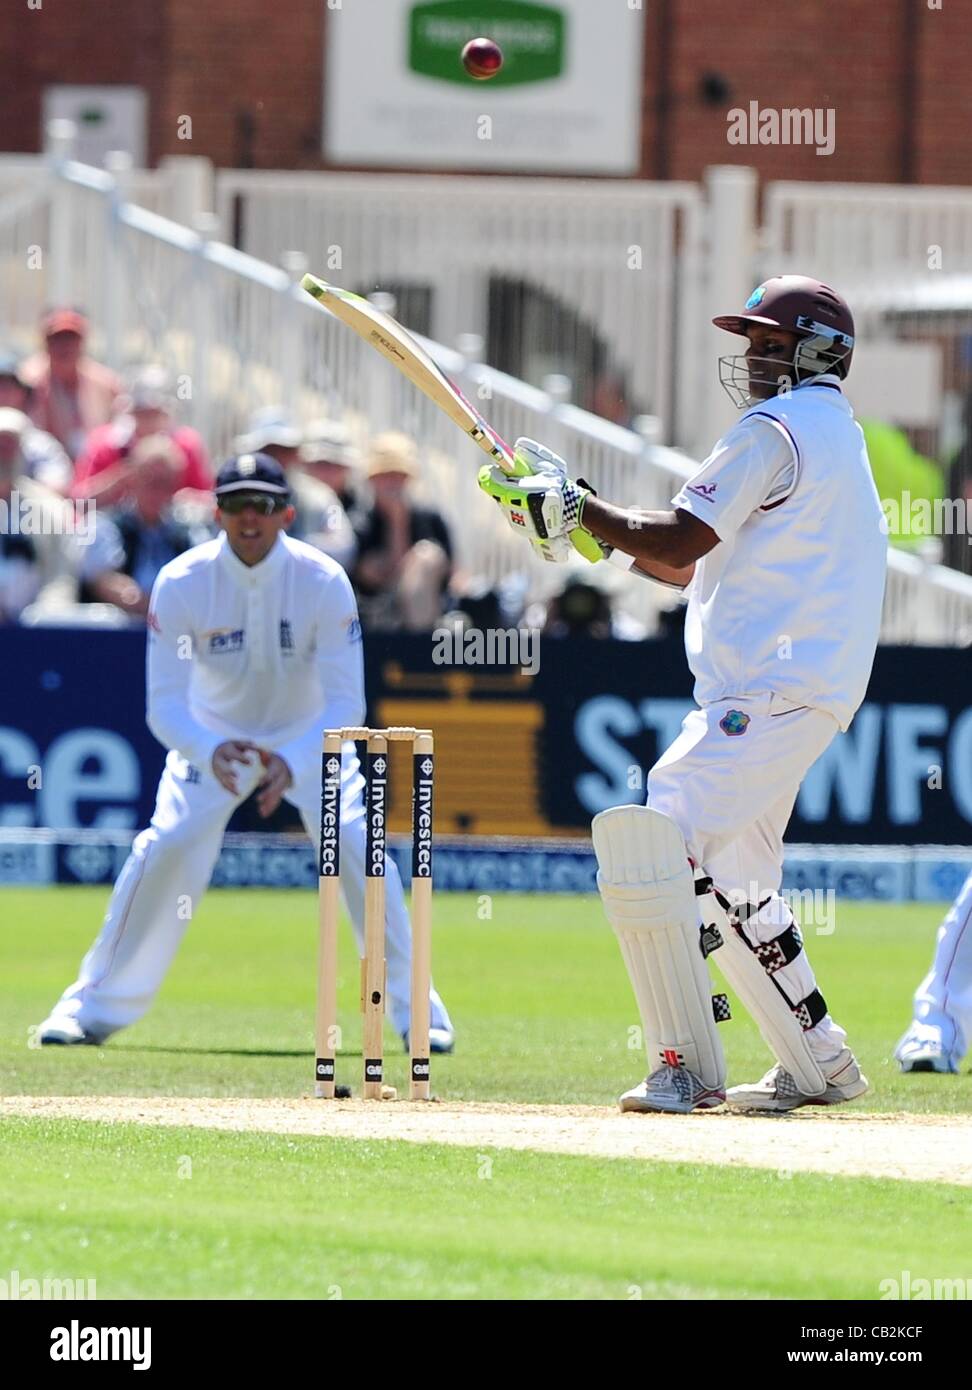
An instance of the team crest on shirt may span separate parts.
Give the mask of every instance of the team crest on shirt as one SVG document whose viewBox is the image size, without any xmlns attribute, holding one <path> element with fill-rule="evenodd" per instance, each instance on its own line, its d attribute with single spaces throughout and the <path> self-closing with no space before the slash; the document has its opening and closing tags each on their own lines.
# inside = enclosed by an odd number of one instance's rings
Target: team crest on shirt
<svg viewBox="0 0 972 1390">
<path fill-rule="evenodd" d="M 744 734 L 751 721 L 750 716 L 740 710 L 729 710 L 719 722 L 719 726 L 727 736 L 740 736 Z"/>
</svg>

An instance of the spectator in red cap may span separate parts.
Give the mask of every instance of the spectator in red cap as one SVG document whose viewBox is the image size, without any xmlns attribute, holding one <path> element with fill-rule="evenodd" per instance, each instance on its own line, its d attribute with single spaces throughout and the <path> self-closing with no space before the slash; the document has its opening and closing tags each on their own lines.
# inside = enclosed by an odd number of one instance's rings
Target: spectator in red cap
<svg viewBox="0 0 972 1390">
<path fill-rule="evenodd" d="M 71 459 L 76 459 L 81 452 L 87 432 L 110 419 L 121 390 L 121 383 L 115 373 L 83 354 L 89 325 L 83 314 L 74 309 L 54 309 L 43 318 L 41 327 L 46 349 L 23 364 L 22 376 L 31 389 L 30 414 L 36 426 L 54 436 L 61 444 Z"/>
<path fill-rule="evenodd" d="M 124 412 L 110 423 L 92 431 L 84 451 L 76 463 L 73 493 L 76 497 L 96 498 L 99 504 L 112 506 L 131 497 L 136 464 L 133 451 L 140 440 L 161 435 L 167 437 L 175 447 L 180 463 L 176 491 L 190 490 L 205 494 L 206 511 L 211 511 L 212 475 L 205 446 L 197 431 L 174 422 L 175 398 L 168 375 L 162 367 L 146 366 L 133 373 L 123 400 Z"/>
</svg>

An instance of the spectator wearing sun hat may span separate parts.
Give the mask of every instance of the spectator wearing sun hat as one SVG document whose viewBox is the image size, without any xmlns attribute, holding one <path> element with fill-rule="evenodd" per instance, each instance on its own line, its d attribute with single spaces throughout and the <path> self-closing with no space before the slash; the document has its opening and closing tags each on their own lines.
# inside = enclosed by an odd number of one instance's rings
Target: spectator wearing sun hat
<svg viewBox="0 0 972 1390">
<path fill-rule="evenodd" d="M 304 469 L 309 475 L 330 487 L 337 496 L 357 530 L 356 516 L 363 511 L 360 483 L 361 454 L 354 442 L 351 430 L 343 421 L 329 418 L 317 418 L 307 425 L 299 452 L 300 459 Z"/>
<path fill-rule="evenodd" d="M 444 597 L 452 571 L 452 543 L 445 521 L 436 509 L 416 503 L 410 493 L 418 472 L 416 444 L 404 433 L 388 431 L 373 438 L 367 457 L 367 472 L 374 503 L 364 517 L 358 535 L 358 556 L 352 575 L 358 595 L 363 623 L 375 629 L 431 630 L 444 611 Z"/>
<path fill-rule="evenodd" d="M 57 308 L 48 312 L 40 322 L 45 349 L 23 363 L 22 376 L 31 389 L 30 415 L 35 425 L 55 437 L 73 461 L 81 454 L 88 432 L 110 420 L 122 390 L 121 381 L 113 371 L 84 354 L 89 325 L 84 315 L 75 309 Z"/>
</svg>

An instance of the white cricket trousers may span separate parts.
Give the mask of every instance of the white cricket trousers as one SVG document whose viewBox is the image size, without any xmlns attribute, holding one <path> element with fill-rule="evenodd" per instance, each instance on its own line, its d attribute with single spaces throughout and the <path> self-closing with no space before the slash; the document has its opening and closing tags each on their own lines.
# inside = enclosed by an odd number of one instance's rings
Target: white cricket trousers
<svg viewBox="0 0 972 1390">
<path fill-rule="evenodd" d="M 940 1029 L 944 1048 L 959 1062 L 967 1051 L 972 1037 L 972 873 L 970 873 L 938 931 L 932 968 L 919 986 L 914 998 L 914 1020 Z"/>
<path fill-rule="evenodd" d="M 827 712 L 799 705 L 774 693 L 718 701 L 688 714 L 676 739 L 651 769 L 648 778 L 648 806 L 669 816 L 681 829 L 694 864 L 730 902 L 766 903 L 743 923 L 742 932 L 756 952 L 764 954 L 794 926 L 793 915 L 779 891 L 782 882 L 783 838 L 803 777 L 839 731 L 838 722 Z M 792 1008 L 815 993 L 817 986 L 803 946 L 767 983 L 782 990 Z M 804 1033 L 810 1050 L 820 1063 L 839 1055 L 847 1036 L 828 1013 Z M 711 959 L 718 964 L 718 950 Z"/>
<path fill-rule="evenodd" d="M 50 1017 L 73 1016 L 86 1031 L 101 1039 L 141 1018 L 155 998 L 185 932 L 209 884 L 227 822 L 253 785 L 245 788 L 246 767 L 238 781 L 241 795 L 230 795 L 210 771 L 191 770 L 181 754 L 169 752 L 150 825 L 136 837 L 131 852 L 115 884 L 100 934 L 82 961 L 78 980 L 65 991 Z M 352 746 L 346 746 L 342 779 L 341 836 L 341 884 L 361 954 L 363 947 L 366 830 L 363 795 L 364 781 Z M 386 864 L 386 946 L 388 1002 L 391 1021 L 400 1034 L 409 1026 L 411 933 L 400 877 L 390 855 Z M 320 759 L 313 766 L 298 770 L 285 798 L 297 808 L 313 844 L 318 846 L 321 808 Z M 431 1026 L 451 1028 L 444 1003 L 431 989 Z"/>
</svg>

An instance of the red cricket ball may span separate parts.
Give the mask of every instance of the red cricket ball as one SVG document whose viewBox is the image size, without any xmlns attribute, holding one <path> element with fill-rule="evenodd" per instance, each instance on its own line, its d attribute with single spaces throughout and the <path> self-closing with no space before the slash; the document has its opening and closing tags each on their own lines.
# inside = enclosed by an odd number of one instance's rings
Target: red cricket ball
<svg viewBox="0 0 972 1390">
<path fill-rule="evenodd" d="M 486 37 L 477 37 L 468 41 L 462 49 L 461 59 L 466 72 L 472 77 L 478 80 L 487 80 L 495 76 L 503 65 L 503 55 L 498 43 Z"/>
</svg>

